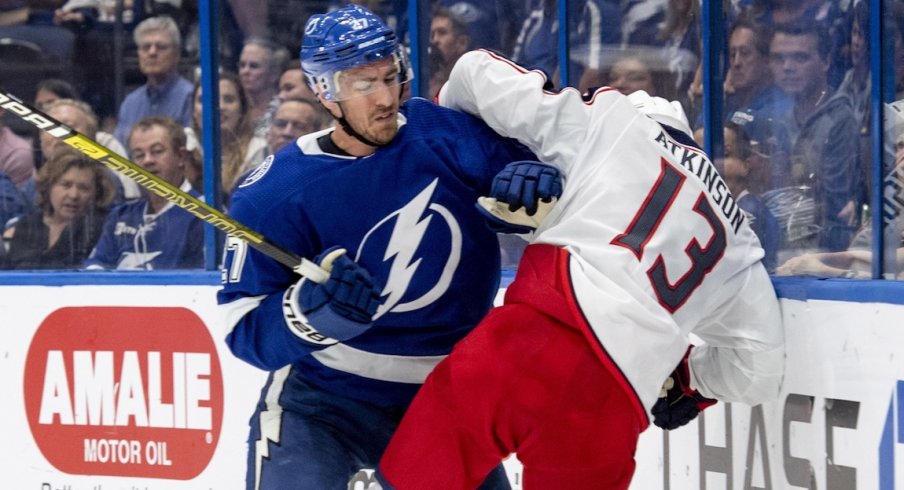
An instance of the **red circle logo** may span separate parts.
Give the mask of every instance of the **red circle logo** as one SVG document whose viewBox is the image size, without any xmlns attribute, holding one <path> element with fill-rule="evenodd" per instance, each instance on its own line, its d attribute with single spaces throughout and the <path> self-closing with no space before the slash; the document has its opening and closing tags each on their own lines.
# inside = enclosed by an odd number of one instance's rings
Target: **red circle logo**
<svg viewBox="0 0 904 490">
<path fill-rule="evenodd" d="M 162 478 L 188 480 L 200 474 L 210 461 L 217 446 L 223 416 L 223 386 L 221 368 L 215 346 L 206 326 L 194 312 L 184 308 L 162 307 L 67 307 L 54 311 L 40 325 L 31 342 L 25 364 L 24 394 L 27 417 L 33 437 L 44 456 L 59 471 L 76 474 Z"/>
</svg>

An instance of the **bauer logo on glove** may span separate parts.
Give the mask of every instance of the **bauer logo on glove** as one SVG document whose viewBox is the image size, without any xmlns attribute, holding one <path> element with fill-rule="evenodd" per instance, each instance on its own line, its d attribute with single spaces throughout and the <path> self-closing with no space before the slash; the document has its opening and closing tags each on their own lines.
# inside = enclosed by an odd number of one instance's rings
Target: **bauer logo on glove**
<svg viewBox="0 0 904 490">
<path fill-rule="evenodd" d="M 534 161 L 517 161 L 509 164 L 494 177 L 489 196 L 478 198 L 477 207 L 487 220 L 488 226 L 497 233 L 529 233 L 538 228 L 562 194 L 562 180 L 559 170 L 552 166 Z"/>
</svg>

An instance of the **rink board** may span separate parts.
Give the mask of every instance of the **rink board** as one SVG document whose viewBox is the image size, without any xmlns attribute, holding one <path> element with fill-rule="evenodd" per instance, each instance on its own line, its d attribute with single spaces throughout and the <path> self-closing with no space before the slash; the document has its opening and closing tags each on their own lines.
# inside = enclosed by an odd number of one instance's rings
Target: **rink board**
<svg viewBox="0 0 904 490">
<path fill-rule="evenodd" d="M 265 374 L 233 358 L 225 346 L 215 303 L 216 285 L 167 286 L 115 284 L 58 286 L 0 285 L 0 389 L 5 395 L 0 407 L 0 474 L 4 475 L 3 488 L 47 490 L 243 489 L 247 424 Z M 787 376 L 780 399 L 760 407 L 719 404 L 687 427 L 667 434 L 653 427 L 644 433 L 639 444 L 634 489 L 815 488 L 855 488 L 891 490 L 904 479 L 904 307 L 900 304 L 784 298 L 782 302 L 789 343 Z M 506 462 L 516 490 L 520 488 L 520 467 L 514 459 Z M 358 475 L 349 488 L 365 489 L 370 474 Z"/>
</svg>

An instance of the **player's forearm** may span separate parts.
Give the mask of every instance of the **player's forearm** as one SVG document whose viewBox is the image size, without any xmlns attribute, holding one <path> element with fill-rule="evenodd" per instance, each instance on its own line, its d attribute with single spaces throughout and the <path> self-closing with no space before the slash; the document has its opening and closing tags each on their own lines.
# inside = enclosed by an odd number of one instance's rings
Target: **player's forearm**
<svg viewBox="0 0 904 490">
<path fill-rule="evenodd" d="M 456 63 L 449 80 L 437 97 L 441 105 L 473 114 L 482 119 L 499 134 L 519 140 L 535 153 L 541 161 L 556 166 L 567 173 L 569 164 L 574 162 L 589 123 L 589 109 L 576 90 L 571 89 L 558 93 L 544 92 L 542 88 L 546 80 L 539 72 L 527 71 L 507 60 L 486 51 L 479 50 L 467 53 Z"/>
<path fill-rule="evenodd" d="M 723 401 L 755 405 L 774 399 L 778 396 L 783 376 L 784 346 L 759 345 L 756 350 L 746 350 L 705 346 L 695 349 L 694 356 L 691 361 L 692 386 L 705 396 Z"/>
<path fill-rule="evenodd" d="M 255 298 L 247 298 L 222 305 L 226 319 L 228 332 L 226 338 L 226 343 L 235 356 L 259 368 L 266 370 L 275 370 L 292 363 L 310 353 L 312 349 L 305 345 L 294 335 L 290 332 L 282 314 L 282 294 L 274 294 L 257 303 Z"/>
<path fill-rule="evenodd" d="M 693 350 L 690 355 L 691 385 L 706 397 L 728 402 L 737 402 L 754 405 L 773 399 L 778 395 L 784 373 L 785 337 L 781 310 L 769 277 L 763 267 L 755 266 L 746 276 L 737 278 L 744 292 L 733 300 L 730 308 L 726 308 L 693 332 L 706 342 Z"/>
</svg>

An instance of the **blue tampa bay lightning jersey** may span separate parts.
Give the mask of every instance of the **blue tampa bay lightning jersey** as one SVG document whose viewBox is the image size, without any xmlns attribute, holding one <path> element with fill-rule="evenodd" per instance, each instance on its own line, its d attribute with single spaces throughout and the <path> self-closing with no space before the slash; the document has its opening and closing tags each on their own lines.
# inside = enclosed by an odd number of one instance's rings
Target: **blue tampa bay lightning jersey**
<svg viewBox="0 0 904 490">
<path fill-rule="evenodd" d="M 281 307 L 285 291 L 300 279 L 291 270 L 238 240 L 227 239 L 223 273 L 224 285 L 218 295 L 228 325 L 227 343 L 237 357 L 263 369 L 274 370 L 292 364 L 291 374 L 328 391 L 383 405 L 406 405 L 429 372 L 488 311 L 499 286 L 499 243 L 474 206 L 477 198 L 488 193 L 494 175 L 512 161 L 535 158 L 522 145 L 498 135 L 477 119 L 416 98 L 404 104 L 399 114 L 400 130 L 393 141 L 366 158 L 325 154 L 316 140 L 333 129 L 306 135 L 271 156 L 236 189 L 229 214 L 278 245 L 310 260 L 331 245 L 346 248 L 350 257 L 367 269 L 382 288 L 382 304 L 376 313 L 373 327 L 358 337 L 326 347 L 305 342 L 289 329 Z"/>
<path fill-rule="evenodd" d="M 91 254 L 85 262 L 85 267 L 91 269 L 152 270 L 198 268 L 204 267 L 203 235 L 203 222 L 188 212 L 168 202 L 158 214 L 147 214 L 147 198 L 123 203 L 112 209 L 107 216 L 102 233 Z M 196 198 L 201 198 L 200 194 L 185 180 L 180 188 Z"/>
</svg>

